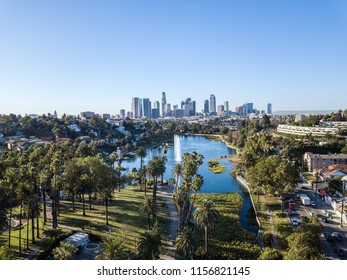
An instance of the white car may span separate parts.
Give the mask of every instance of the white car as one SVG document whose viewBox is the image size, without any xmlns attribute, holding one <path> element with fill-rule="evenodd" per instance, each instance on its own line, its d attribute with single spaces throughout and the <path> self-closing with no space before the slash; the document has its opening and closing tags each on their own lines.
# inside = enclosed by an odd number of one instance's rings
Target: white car
<svg viewBox="0 0 347 280">
<path fill-rule="evenodd" d="M 292 218 L 291 221 L 292 225 L 294 226 L 298 226 L 299 224 L 298 220 L 296 218 Z"/>
<path fill-rule="evenodd" d="M 309 215 L 312 216 L 314 215 L 314 212 L 313 211 L 309 211 Z"/>
</svg>

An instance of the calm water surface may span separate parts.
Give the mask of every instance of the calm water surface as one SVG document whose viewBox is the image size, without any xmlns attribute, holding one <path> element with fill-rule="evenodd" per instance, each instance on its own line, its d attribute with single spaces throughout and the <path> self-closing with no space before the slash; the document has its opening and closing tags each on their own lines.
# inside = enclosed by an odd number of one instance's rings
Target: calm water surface
<svg viewBox="0 0 347 280">
<path fill-rule="evenodd" d="M 220 174 L 215 174 L 208 169 L 208 161 L 211 159 L 215 159 L 224 156 L 236 154 L 236 151 L 227 147 L 225 143 L 218 141 L 209 140 L 202 136 L 181 136 L 181 145 L 182 155 L 185 153 L 190 153 L 194 151 L 204 156 L 204 163 L 199 167 L 199 172 L 204 178 L 204 184 L 200 191 L 202 193 L 222 193 L 237 192 L 244 198 L 244 204 L 240 214 L 241 225 L 247 230 L 252 232 L 257 233 L 258 227 L 254 226 L 255 222 L 255 217 L 249 217 L 249 213 L 253 213 L 252 211 L 250 198 L 248 192 L 229 174 L 234 164 L 225 159 L 221 159 L 219 162 L 226 166 L 226 171 Z M 174 148 L 167 149 L 167 155 L 166 171 L 163 178 L 167 180 L 173 177 L 172 172 L 173 166 L 175 165 L 174 156 Z M 131 171 L 134 167 L 138 169 L 140 166 L 140 158 L 135 158 L 133 159 L 122 161 L 122 166 Z M 148 156 L 143 160 L 146 165 L 151 160 L 153 156 L 163 156 L 163 148 L 147 149 Z"/>
</svg>

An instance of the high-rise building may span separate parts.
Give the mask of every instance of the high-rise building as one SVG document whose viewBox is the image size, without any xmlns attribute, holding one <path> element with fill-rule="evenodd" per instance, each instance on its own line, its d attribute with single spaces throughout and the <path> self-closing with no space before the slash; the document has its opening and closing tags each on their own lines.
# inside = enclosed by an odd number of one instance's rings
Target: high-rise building
<svg viewBox="0 0 347 280">
<path fill-rule="evenodd" d="M 131 105 L 132 110 L 132 114 L 133 118 L 142 118 L 142 101 L 141 99 L 137 97 L 133 97 L 132 100 L 132 107 Z"/>
<path fill-rule="evenodd" d="M 126 115 L 126 113 L 124 109 L 121 109 L 120 112 L 120 118 L 125 119 Z"/>
<path fill-rule="evenodd" d="M 217 115 L 219 116 L 223 116 L 224 108 L 224 106 L 222 105 L 218 105 L 217 108 Z"/>
<path fill-rule="evenodd" d="M 160 114 L 159 113 L 159 108 L 152 108 L 151 113 L 151 117 L 152 119 L 156 119 L 159 118 Z"/>
<path fill-rule="evenodd" d="M 269 103 L 267 105 L 267 114 L 272 114 L 272 105 L 273 104 Z"/>
<path fill-rule="evenodd" d="M 181 102 L 181 109 L 183 109 L 185 113 L 184 112 L 185 117 L 194 116 L 196 115 L 196 101 L 192 101 L 191 98 L 186 98 L 186 100 Z"/>
<path fill-rule="evenodd" d="M 226 101 L 224 103 L 224 114 L 225 116 L 229 116 L 229 103 L 230 102 Z"/>
<path fill-rule="evenodd" d="M 158 109 L 159 111 L 160 107 L 160 102 L 159 101 L 155 101 L 153 105 L 154 110 L 155 109 Z"/>
<path fill-rule="evenodd" d="M 166 117 L 166 111 L 167 107 L 166 106 L 167 102 L 166 100 L 166 96 L 165 92 L 162 92 L 162 99 L 161 110 L 162 108 L 161 115 L 162 117 Z"/>
<path fill-rule="evenodd" d="M 166 116 L 170 117 L 171 115 L 171 104 L 169 103 L 167 104 L 166 105 Z"/>
<path fill-rule="evenodd" d="M 216 99 L 215 95 L 211 94 L 210 99 L 210 112 L 212 113 L 216 113 Z"/>
<path fill-rule="evenodd" d="M 144 98 L 143 101 L 143 116 L 148 119 L 152 118 L 151 117 L 151 102 L 149 98 Z"/>
<path fill-rule="evenodd" d="M 204 113 L 207 114 L 210 112 L 209 105 L 209 100 L 205 100 L 204 103 Z"/>
<path fill-rule="evenodd" d="M 254 112 L 253 105 L 253 103 L 245 103 L 243 106 L 243 110 L 242 115 L 246 115 L 245 116 Z"/>
</svg>

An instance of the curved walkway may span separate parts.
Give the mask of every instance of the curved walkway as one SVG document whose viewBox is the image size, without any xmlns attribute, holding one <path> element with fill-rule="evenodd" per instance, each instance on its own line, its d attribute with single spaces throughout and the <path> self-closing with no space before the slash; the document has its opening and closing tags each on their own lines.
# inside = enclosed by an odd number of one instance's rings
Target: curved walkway
<svg viewBox="0 0 347 280">
<path fill-rule="evenodd" d="M 168 207 L 169 212 L 170 224 L 168 234 L 166 238 L 163 242 L 165 253 L 161 255 L 160 259 L 167 260 L 174 260 L 175 258 L 175 254 L 174 241 L 176 240 L 178 228 L 178 217 L 176 207 L 172 199 L 172 194 L 173 188 L 171 187 L 167 190 L 160 188 L 158 190 L 158 194 L 164 198 L 166 203 Z"/>
</svg>

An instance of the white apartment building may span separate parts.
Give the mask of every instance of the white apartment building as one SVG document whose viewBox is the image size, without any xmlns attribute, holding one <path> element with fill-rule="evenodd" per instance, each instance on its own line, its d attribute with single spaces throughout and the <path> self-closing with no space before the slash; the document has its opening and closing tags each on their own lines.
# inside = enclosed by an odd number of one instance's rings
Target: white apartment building
<svg viewBox="0 0 347 280">
<path fill-rule="evenodd" d="M 334 135 L 338 133 L 338 129 L 337 128 L 323 127 L 307 127 L 303 126 L 283 125 L 278 125 L 277 130 L 279 132 L 289 134 L 299 135 L 303 136 L 310 135 L 310 134 L 314 136 L 324 136 L 328 134 L 330 134 Z"/>
</svg>

